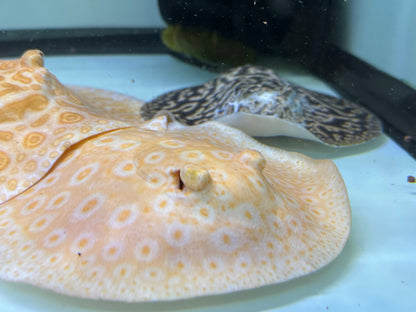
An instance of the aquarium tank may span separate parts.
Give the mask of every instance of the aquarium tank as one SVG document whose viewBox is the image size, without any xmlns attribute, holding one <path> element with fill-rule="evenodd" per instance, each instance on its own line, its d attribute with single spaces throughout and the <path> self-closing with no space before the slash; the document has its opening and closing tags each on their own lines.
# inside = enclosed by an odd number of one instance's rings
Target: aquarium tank
<svg viewBox="0 0 416 312">
<path fill-rule="evenodd" d="M 58 1 L 3 0 L 0 4 L 0 311 L 314 311 L 415 311 L 416 273 L 416 59 L 415 20 L 416 2 L 409 0 L 242 0 L 238 1 L 202 0 L 64 0 Z"/>
</svg>

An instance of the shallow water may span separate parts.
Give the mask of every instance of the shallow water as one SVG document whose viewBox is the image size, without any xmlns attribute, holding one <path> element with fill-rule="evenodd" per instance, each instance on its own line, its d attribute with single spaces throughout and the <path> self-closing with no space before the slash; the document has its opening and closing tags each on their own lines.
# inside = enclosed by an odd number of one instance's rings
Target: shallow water
<svg viewBox="0 0 416 312">
<path fill-rule="evenodd" d="M 104 302 L 67 297 L 27 285 L 4 282 L 0 282 L 0 305 L 7 311 L 54 311 L 58 310 L 67 311 L 208 311 L 216 310 L 227 311 L 256 311 L 260 310 L 281 311 L 325 310 L 350 311 L 378 307 L 378 311 L 409 310 L 411 303 L 407 300 L 416 290 L 413 277 L 416 273 L 413 261 L 416 255 L 414 247 L 416 210 L 416 185 L 407 182 L 407 175 L 416 172 L 416 162 L 391 139 L 384 135 L 369 143 L 354 147 L 337 149 L 324 146 L 318 143 L 288 138 L 261 138 L 263 143 L 281 148 L 301 152 L 316 158 L 329 158 L 334 160 L 344 178 L 349 194 L 353 216 L 351 236 L 344 250 L 336 260 L 316 273 L 286 283 L 225 295 L 204 297 L 170 303 L 165 302 L 128 304 L 111 302 Z M 211 79 L 214 75 L 180 62 L 170 56 L 157 55 L 139 56 L 92 56 L 46 57 L 45 64 L 64 84 L 89 85 L 125 93 L 147 100 L 162 92 Z M 309 87 L 333 93 L 322 82 L 305 73 L 292 74 L 290 78 Z"/>
</svg>

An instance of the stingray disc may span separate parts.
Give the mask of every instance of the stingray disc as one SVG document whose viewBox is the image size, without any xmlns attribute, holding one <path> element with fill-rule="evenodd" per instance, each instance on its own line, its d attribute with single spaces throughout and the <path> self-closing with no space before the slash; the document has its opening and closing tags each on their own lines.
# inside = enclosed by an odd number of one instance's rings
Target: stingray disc
<svg viewBox="0 0 416 312">
<path fill-rule="evenodd" d="M 2 170 L 30 183 L 15 193 L 2 193 L 9 196 L 0 206 L 0 279 L 28 283 L 69 295 L 88 298 L 127 301 L 169 300 L 236 291 L 286 281 L 320 269 L 331 261 L 342 251 L 350 231 L 350 207 L 344 183 L 334 163 L 329 160 L 314 160 L 301 154 L 288 152 L 263 145 L 238 130 L 216 122 L 209 122 L 195 126 L 186 126 L 162 116 L 142 123 L 115 121 L 96 114 L 118 110 L 110 104 L 123 102 L 121 116 L 131 109 L 133 117 L 136 110 L 130 98 L 90 89 L 69 91 L 41 66 L 40 51 L 29 51 L 18 61 L 0 61 L 2 94 L 1 118 L 2 148 Z M 28 160 L 39 160 L 32 171 L 24 170 Z M 92 98 L 103 102 L 103 108 L 98 104 L 84 105 Z M 42 139 L 26 139 L 33 132 L 42 134 Z M 49 158 L 51 152 L 57 152 L 54 158 Z M 62 135 L 68 136 L 67 141 L 60 139 Z M 20 153 L 26 153 L 20 161 Z M 48 159 L 48 166 L 42 165 Z"/>
<path fill-rule="evenodd" d="M 357 104 L 347 100 L 312 91 L 284 80 L 274 74 L 272 70 L 249 65 L 233 69 L 217 78 L 200 85 L 169 92 L 158 97 L 142 106 L 141 113 L 145 119 L 151 118 L 161 111 L 169 111 L 178 122 L 190 125 L 200 124 L 210 120 L 217 120 L 239 128 L 248 134 L 254 136 L 266 136 L 283 135 L 303 138 L 318 141 L 331 146 L 345 146 L 363 143 L 380 135 L 382 130 L 380 121 L 376 116 Z"/>
</svg>

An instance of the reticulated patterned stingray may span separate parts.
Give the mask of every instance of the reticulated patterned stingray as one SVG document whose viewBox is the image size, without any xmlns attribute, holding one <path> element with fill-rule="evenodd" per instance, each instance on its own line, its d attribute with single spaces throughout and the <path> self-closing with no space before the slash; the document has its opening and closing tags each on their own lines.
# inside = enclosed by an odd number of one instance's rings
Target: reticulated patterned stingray
<svg viewBox="0 0 416 312">
<path fill-rule="evenodd" d="M 272 70 L 256 66 L 246 65 L 231 70 L 220 76 L 203 84 L 166 93 L 159 96 L 142 106 L 141 113 L 145 119 L 150 119 L 162 111 L 170 112 L 177 121 L 189 125 L 200 124 L 210 120 L 215 120 L 239 128 L 249 135 L 254 136 L 288 136 L 317 141 L 327 145 L 340 147 L 360 144 L 373 139 L 380 135 L 382 131 L 381 122 L 376 116 L 362 107 L 350 101 L 310 90 L 280 78 Z"/>
<path fill-rule="evenodd" d="M 137 100 L 107 91 L 65 87 L 43 67 L 41 51 L 27 51 L 20 60 L 0 61 L 0 277 L 6 280 L 30 283 L 65 294 L 83 297 L 125 301 L 167 300 L 230 292 L 289 280 L 312 272 L 326 265 L 340 253 L 348 237 L 350 228 L 350 208 L 344 183 L 335 165 L 329 160 L 314 160 L 303 155 L 265 146 L 237 130 L 215 122 L 209 122 L 193 127 L 183 125 L 160 116 L 147 122 L 138 122 Z"/>
</svg>

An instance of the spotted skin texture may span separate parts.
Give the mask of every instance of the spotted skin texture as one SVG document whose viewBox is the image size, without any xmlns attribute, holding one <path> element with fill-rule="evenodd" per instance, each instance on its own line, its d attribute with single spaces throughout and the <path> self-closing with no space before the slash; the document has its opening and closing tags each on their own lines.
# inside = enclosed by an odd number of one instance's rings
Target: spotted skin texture
<svg viewBox="0 0 416 312">
<path fill-rule="evenodd" d="M 200 85 L 173 91 L 163 94 L 142 106 L 141 113 L 144 119 L 150 119 L 162 111 L 170 112 L 176 120 L 188 125 L 194 125 L 239 113 L 243 113 L 253 117 L 252 123 L 263 123 L 266 128 L 269 124 L 262 122 L 258 117 L 269 118 L 273 117 L 276 123 L 284 121 L 301 126 L 315 137 L 314 139 L 330 146 L 346 146 L 360 144 L 372 140 L 381 134 L 382 129 L 380 120 L 373 114 L 357 104 L 347 100 L 312 91 L 280 78 L 272 70 L 256 66 L 247 65 L 230 70 L 217 78 Z M 270 135 L 268 128 L 255 134 L 261 136 Z M 272 135 L 282 135 L 280 129 Z M 249 128 L 240 127 L 250 134 Z"/>
<path fill-rule="evenodd" d="M 303 155 L 265 146 L 236 129 L 214 122 L 192 127 L 171 121 L 164 115 L 136 126 L 121 127 L 82 138 L 64 150 L 46 174 L 20 194 L 0 204 L 0 277 L 7 280 L 25 282 L 69 295 L 90 298 L 133 302 L 140 301 L 170 300 L 231 292 L 286 281 L 312 272 L 326 265 L 340 253 L 348 237 L 350 229 L 350 208 L 344 184 L 336 166 L 330 160 L 314 160 Z"/>
<path fill-rule="evenodd" d="M 88 107 L 89 112 L 96 114 L 107 119 L 116 120 L 126 122 L 130 125 L 138 126 L 142 124 L 144 120 L 140 114 L 140 108 L 144 102 L 136 98 L 115 92 L 107 90 L 81 86 L 70 86 L 71 91 L 75 94 L 78 99 Z"/>
<path fill-rule="evenodd" d="M 128 126 L 120 120 L 112 120 L 92 113 L 69 89 L 65 87 L 49 72 L 44 67 L 41 51 L 27 51 L 20 60 L 1 61 L 0 66 L 0 189 L 0 203 L 9 199 L 30 187 L 49 171 L 54 163 L 68 147 L 84 138 L 106 131 Z"/>
</svg>

